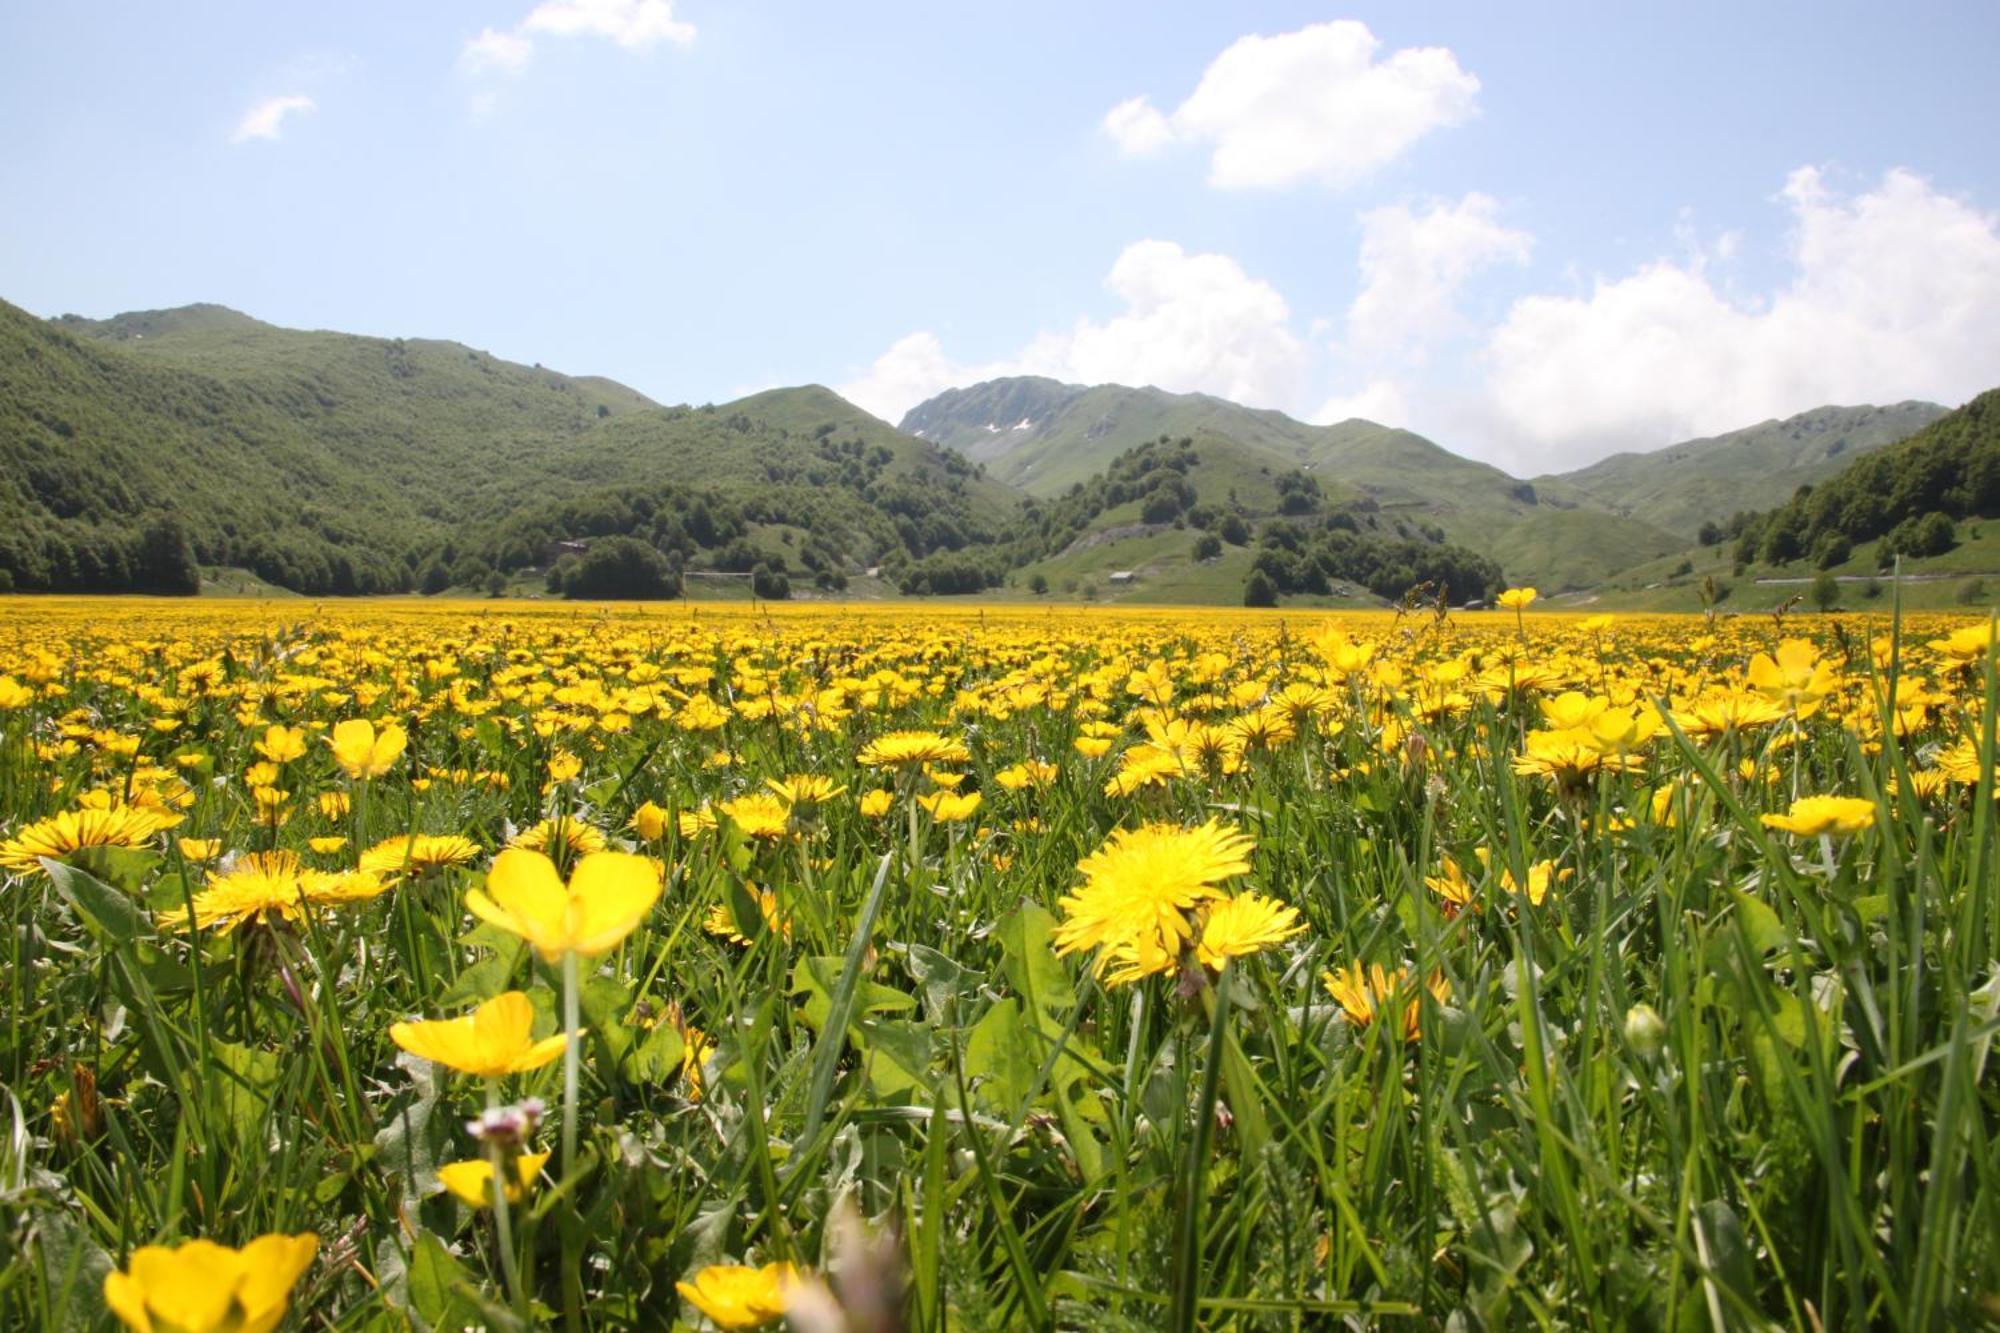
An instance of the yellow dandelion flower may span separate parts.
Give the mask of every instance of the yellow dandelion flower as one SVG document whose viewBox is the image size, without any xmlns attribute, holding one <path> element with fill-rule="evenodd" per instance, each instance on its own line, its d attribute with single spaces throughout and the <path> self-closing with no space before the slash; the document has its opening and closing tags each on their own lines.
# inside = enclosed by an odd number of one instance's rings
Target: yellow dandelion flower
<svg viewBox="0 0 2000 1333">
<path fill-rule="evenodd" d="M 1218 972 L 1229 959 L 1248 956 L 1273 948 L 1306 930 L 1296 909 L 1271 898 L 1252 893 L 1208 902 L 1201 914 L 1196 956 L 1205 967 Z"/>
<path fill-rule="evenodd" d="M 1846 836 L 1862 832 L 1873 826 L 1876 818 L 1876 805 L 1867 799 L 1831 796 L 1807 796 L 1793 802 L 1787 814 L 1762 814 L 1761 824 L 1798 836 L 1829 835 Z"/>
<path fill-rule="evenodd" d="M 1160 824 L 1115 831 L 1104 846 L 1078 863 L 1085 885 L 1059 902 L 1065 916 L 1053 935 L 1060 954 L 1099 949 L 1096 970 L 1115 984 L 1171 969 L 1194 930 L 1186 913 L 1201 901 L 1226 897 L 1219 883 L 1249 870 L 1252 841 L 1246 836 L 1211 821 L 1193 829 Z"/>
</svg>

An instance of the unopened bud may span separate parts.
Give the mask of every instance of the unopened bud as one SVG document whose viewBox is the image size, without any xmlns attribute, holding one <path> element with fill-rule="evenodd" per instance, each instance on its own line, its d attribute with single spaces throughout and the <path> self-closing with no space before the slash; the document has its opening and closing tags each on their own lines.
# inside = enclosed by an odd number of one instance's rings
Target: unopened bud
<svg viewBox="0 0 2000 1333">
<path fill-rule="evenodd" d="M 1624 1037 L 1631 1049 L 1642 1059 L 1651 1060 L 1660 1053 L 1667 1035 L 1667 1028 L 1661 1016 L 1649 1004 L 1641 1003 L 1628 1010 L 1624 1020 Z"/>
</svg>

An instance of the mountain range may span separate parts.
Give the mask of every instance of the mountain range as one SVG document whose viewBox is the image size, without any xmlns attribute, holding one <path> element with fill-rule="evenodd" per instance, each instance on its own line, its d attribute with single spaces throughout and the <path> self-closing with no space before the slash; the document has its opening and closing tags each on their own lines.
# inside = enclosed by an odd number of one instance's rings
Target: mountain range
<svg viewBox="0 0 2000 1333">
<path fill-rule="evenodd" d="M 201 565 L 249 568 L 268 582 L 316 594 L 513 584 L 599 538 L 634 536 L 692 574 L 806 576 L 825 589 L 875 574 L 870 590 L 954 591 L 1035 580 L 1110 593 L 1108 574 L 1129 571 L 1147 596 L 1237 601 L 1254 564 L 1284 574 L 1245 538 L 1209 552 L 1200 536 L 1239 528 L 1334 573 L 1302 585 L 1381 584 L 1440 559 L 1456 572 L 1490 561 L 1507 582 L 1582 589 L 1683 550 L 1738 511 L 1767 509 L 1944 415 L 1933 403 L 1828 408 L 1557 474 L 1520 479 L 1410 432 L 1358 419 L 1320 426 L 1206 395 L 1015 376 L 940 393 L 890 427 L 819 386 L 773 390 L 721 406 L 662 405 L 612 380 L 522 366 L 457 343 L 282 329 L 218 305 L 45 321 L 0 301 L 0 587 L 97 589 L 141 586 L 142 530 L 178 527 Z M 1301 549 L 1302 536 L 1338 529 L 1337 551 Z"/>
</svg>

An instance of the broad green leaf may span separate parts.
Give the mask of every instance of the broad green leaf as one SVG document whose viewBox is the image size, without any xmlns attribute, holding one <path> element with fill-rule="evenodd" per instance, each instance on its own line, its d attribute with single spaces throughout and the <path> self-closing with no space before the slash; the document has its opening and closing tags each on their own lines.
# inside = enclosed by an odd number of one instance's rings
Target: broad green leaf
<svg viewBox="0 0 2000 1333">
<path fill-rule="evenodd" d="M 1740 891 L 1731 891 L 1736 904 L 1738 921 L 1752 949 L 1762 956 L 1782 947 L 1787 943 L 1787 935 L 1775 911 L 1761 900 Z"/>
<path fill-rule="evenodd" d="M 150 930 L 145 914 L 129 894 L 104 882 L 81 868 L 48 858 L 42 858 L 41 863 L 49 875 L 57 893 L 100 938 L 115 944 L 125 944 Z"/>
<path fill-rule="evenodd" d="M 927 1024 L 913 1020 L 877 1019 L 861 1021 L 857 1045 L 861 1050 L 870 1089 L 879 1100 L 898 1099 L 914 1091 L 928 1097 L 933 1084 L 931 1069 L 931 1029 Z"/>
<path fill-rule="evenodd" d="M 998 924 L 995 933 L 1003 952 L 1002 969 L 1006 979 L 1027 1007 L 1065 1016 L 1076 1005 L 1074 984 L 1050 943 L 1055 924 L 1053 916 L 1039 905 L 1026 902 Z"/>
</svg>

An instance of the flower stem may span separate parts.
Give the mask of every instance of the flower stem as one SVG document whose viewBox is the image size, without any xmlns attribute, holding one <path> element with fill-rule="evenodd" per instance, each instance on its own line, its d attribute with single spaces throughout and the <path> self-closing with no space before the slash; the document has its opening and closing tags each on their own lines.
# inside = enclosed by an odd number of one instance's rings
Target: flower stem
<svg viewBox="0 0 2000 1333">
<path fill-rule="evenodd" d="M 562 1180 L 566 1191 L 572 1188 L 578 1130 L 580 996 L 579 963 L 576 952 L 565 953 L 563 961 L 563 1016 L 566 1039 L 563 1071 Z M 572 1193 L 569 1202 L 573 1213 L 563 1227 L 563 1270 L 561 1276 L 566 1329 L 574 1333 L 581 1329 L 581 1250 L 576 1198 Z"/>
<path fill-rule="evenodd" d="M 1194 1333 L 1201 1287 L 1202 1213 L 1209 1168 L 1208 1158 L 1214 1124 L 1229 1007 L 1230 968 L 1225 965 L 1212 987 L 1213 1006 L 1200 1095 L 1196 1104 L 1197 1116 L 1189 1155 L 1180 1244 L 1181 1249 L 1173 1323 L 1176 1333 Z"/>
<path fill-rule="evenodd" d="M 518 1271 L 513 1241 L 510 1210 L 506 1195 L 506 1174 L 507 1166 L 502 1148 L 497 1138 L 489 1138 L 486 1145 L 492 1172 L 491 1182 L 497 1247 L 499 1251 L 502 1270 L 510 1298 L 516 1310 L 525 1317 L 528 1309 Z M 495 1109 L 499 1104 L 498 1080 L 488 1079 L 486 1083 L 488 1109 Z"/>
</svg>

